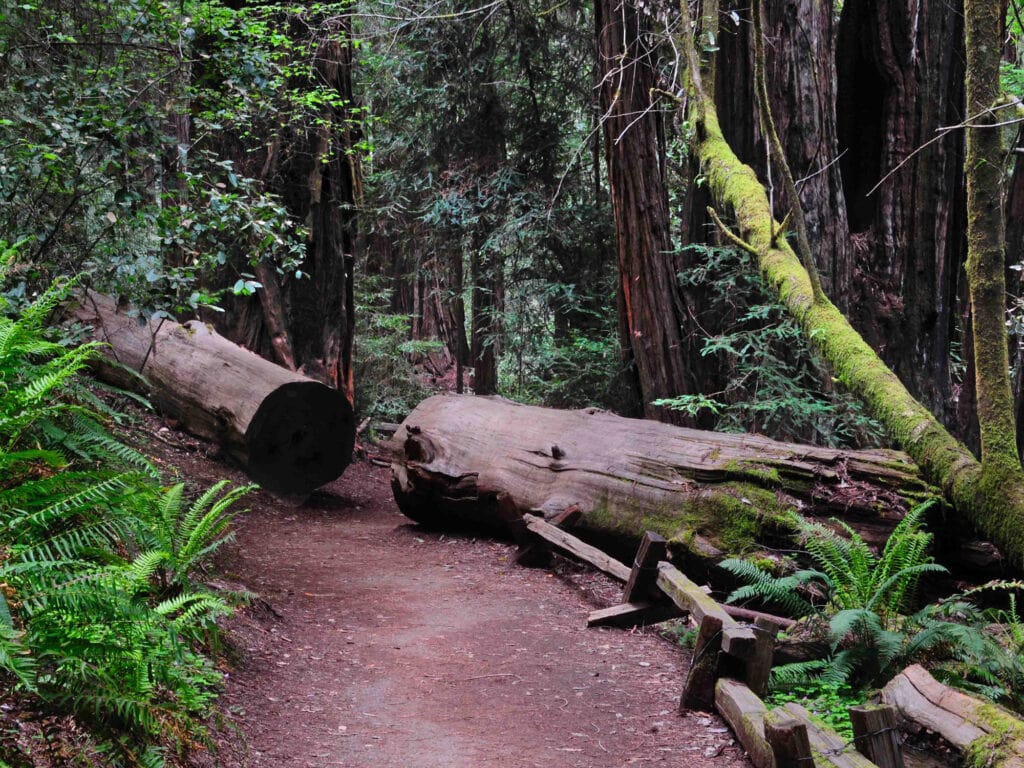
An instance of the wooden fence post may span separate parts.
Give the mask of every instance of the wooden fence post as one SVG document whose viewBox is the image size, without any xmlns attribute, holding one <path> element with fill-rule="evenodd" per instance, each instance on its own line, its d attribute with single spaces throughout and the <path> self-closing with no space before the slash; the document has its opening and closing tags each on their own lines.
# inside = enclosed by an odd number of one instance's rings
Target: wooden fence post
<svg viewBox="0 0 1024 768">
<path fill-rule="evenodd" d="M 680 700 L 680 710 L 696 709 L 710 712 L 714 707 L 715 687 L 718 676 L 720 655 L 722 640 L 722 619 L 708 613 L 701 621 L 689 671 Z"/>
<path fill-rule="evenodd" d="M 865 705 L 848 708 L 849 714 L 854 734 L 854 745 L 858 751 L 880 768 L 903 768 L 902 753 L 897 734 L 895 709 L 888 705 Z"/>
<path fill-rule="evenodd" d="M 779 630 L 779 625 L 767 617 L 757 617 L 754 622 L 757 641 L 754 653 L 746 663 L 746 683 L 756 696 L 763 697 L 767 693 L 772 665 L 776 636 Z"/>
<path fill-rule="evenodd" d="M 814 768 L 814 762 L 806 724 L 790 718 L 776 720 L 769 715 L 765 720 L 764 727 L 765 737 L 771 747 L 775 760 L 775 768 Z"/>
<path fill-rule="evenodd" d="M 656 583 L 658 571 L 658 563 L 666 558 L 667 550 L 667 542 L 663 537 L 651 531 L 646 531 L 643 537 L 634 560 L 629 578 L 624 588 L 622 600 L 623 603 L 637 602 L 649 600 L 657 590 Z"/>
</svg>

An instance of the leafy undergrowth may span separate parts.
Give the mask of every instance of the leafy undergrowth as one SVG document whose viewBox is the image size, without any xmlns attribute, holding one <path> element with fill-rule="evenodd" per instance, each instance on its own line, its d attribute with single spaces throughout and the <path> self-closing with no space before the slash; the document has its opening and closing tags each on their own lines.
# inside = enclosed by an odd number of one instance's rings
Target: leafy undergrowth
<svg viewBox="0 0 1024 768">
<path fill-rule="evenodd" d="M 846 684 L 832 685 L 813 681 L 773 691 L 764 701 L 769 709 L 794 702 L 807 709 L 812 718 L 838 733 L 845 741 L 853 740 L 853 731 L 847 712 L 849 708 L 864 703 L 864 693 Z"/>
<path fill-rule="evenodd" d="M 0 682 L 7 693 L 0 702 L 0 765 L 161 766 L 207 746 L 221 676 L 209 653 L 217 633 L 216 619 L 230 612 L 229 598 L 205 587 L 198 578 L 208 557 L 229 538 L 233 504 L 249 489 L 216 484 L 190 501 L 183 485 L 163 486 L 158 471 L 141 453 L 113 437 L 108 427 L 123 417 L 80 383 L 78 375 L 96 351 L 94 345 L 75 346 L 50 340 L 47 325 L 55 309 L 69 294 L 75 282 L 63 281 L 16 314 L 0 306 L 0 568 Z"/>
<path fill-rule="evenodd" d="M 1022 582 L 997 581 L 922 607 L 915 603 L 917 583 L 923 575 L 946 571 L 928 555 L 932 536 L 924 528 L 925 504 L 908 513 L 877 555 L 853 530 L 839 522 L 846 536 L 816 523 L 794 520 L 814 567 L 779 576 L 765 571 L 750 562 L 729 559 L 721 565 L 747 584 L 734 591 L 729 601 L 756 600 L 768 607 L 800 618 L 798 632 L 822 626 L 821 636 L 829 645 L 828 657 L 779 666 L 771 671 L 776 702 L 797 700 L 821 714 L 845 701 L 862 699 L 910 664 L 923 663 L 938 680 L 1024 713 L 1024 626 L 1014 597 L 1024 586 Z M 1002 607 L 991 607 L 1000 596 L 1006 597 Z M 844 706 L 837 722 L 846 726 Z M 835 727 L 832 718 L 819 715 Z"/>
</svg>

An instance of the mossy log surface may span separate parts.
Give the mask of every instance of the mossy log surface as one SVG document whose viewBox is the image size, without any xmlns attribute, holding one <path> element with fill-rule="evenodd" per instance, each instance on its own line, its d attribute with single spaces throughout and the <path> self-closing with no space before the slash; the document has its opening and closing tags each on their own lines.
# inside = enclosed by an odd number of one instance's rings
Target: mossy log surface
<svg viewBox="0 0 1024 768">
<path fill-rule="evenodd" d="M 912 665 L 899 674 L 884 687 L 881 696 L 883 702 L 894 705 L 904 719 L 913 721 L 940 735 L 963 752 L 967 768 L 1024 768 L 1024 721 L 1006 710 L 939 683 L 921 665 Z"/>
<path fill-rule="evenodd" d="M 594 409 L 564 411 L 516 404 L 499 398 L 443 395 L 423 400 L 396 431 L 392 486 L 399 508 L 410 518 L 433 527 L 506 528 L 510 519 L 530 510 L 549 517 L 573 506 L 583 511 L 582 527 L 636 541 L 647 529 L 663 535 L 677 553 L 681 547 L 713 559 L 749 551 L 762 541 L 781 541 L 789 532 L 784 520 L 789 509 L 813 516 L 840 516 L 877 542 L 883 539 L 910 505 L 933 493 L 907 455 L 890 450 L 846 451 L 777 442 L 761 436 L 705 432 L 646 420 L 628 419 Z"/>
<path fill-rule="evenodd" d="M 71 315 L 74 319 L 92 325 L 94 338 L 107 344 L 106 357 L 118 365 L 99 365 L 99 376 L 123 388 L 144 392 L 162 413 L 180 422 L 184 428 L 204 438 L 218 442 L 243 465 L 250 477 L 269 491 L 290 497 L 305 497 L 316 488 L 338 477 L 351 460 L 355 431 L 352 408 L 342 392 L 270 362 L 218 335 L 201 322 L 192 321 L 183 325 L 169 320 L 155 323 L 144 323 L 120 310 L 112 298 L 89 291 Z"/>
</svg>

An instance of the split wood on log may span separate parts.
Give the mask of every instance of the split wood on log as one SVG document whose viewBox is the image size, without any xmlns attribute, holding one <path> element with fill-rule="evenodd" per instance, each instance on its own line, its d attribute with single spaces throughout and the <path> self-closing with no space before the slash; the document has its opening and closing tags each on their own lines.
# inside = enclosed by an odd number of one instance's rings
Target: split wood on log
<svg viewBox="0 0 1024 768">
<path fill-rule="evenodd" d="M 201 322 L 193 321 L 181 325 L 168 319 L 145 324 L 119 310 L 113 298 L 88 291 L 71 317 L 93 326 L 93 337 L 109 345 L 105 353 L 119 365 L 100 365 L 99 375 L 121 387 L 140 390 L 139 379 L 125 372 L 124 367 L 142 375 L 148 395 L 161 412 L 179 421 L 187 431 L 222 444 L 245 468 L 250 477 L 268 491 L 288 496 L 305 496 L 318 487 L 338 477 L 351 460 L 355 431 L 352 406 L 341 392 L 270 362 L 218 335 Z"/>
<path fill-rule="evenodd" d="M 994 768 L 1024 768 L 1024 721 L 1005 710 L 939 683 L 921 665 L 912 665 L 891 680 L 882 690 L 882 701 L 895 706 L 903 718 L 917 723 L 937 733 L 968 755 L 970 764 L 990 766 Z"/>
<path fill-rule="evenodd" d="M 779 540 L 782 517 L 792 509 L 811 515 L 843 517 L 869 541 L 882 542 L 908 506 L 932 493 L 906 455 L 888 450 L 846 451 L 782 443 L 759 436 L 703 432 L 647 420 L 627 419 L 594 409 L 565 411 L 515 404 L 499 398 L 441 395 L 422 401 L 396 431 L 392 486 L 401 511 L 416 521 L 436 527 L 468 526 L 507 529 L 508 523 L 496 502 L 499 495 L 507 495 L 514 510 L 539 512 L 548 516 L 575 504 L 583 511 L 582 529 L 636 541 L 648 529 L 665 537 L 674 550 L 703 550 L 711 560 L 752 547 L 758 539 Z"/>
</svg>

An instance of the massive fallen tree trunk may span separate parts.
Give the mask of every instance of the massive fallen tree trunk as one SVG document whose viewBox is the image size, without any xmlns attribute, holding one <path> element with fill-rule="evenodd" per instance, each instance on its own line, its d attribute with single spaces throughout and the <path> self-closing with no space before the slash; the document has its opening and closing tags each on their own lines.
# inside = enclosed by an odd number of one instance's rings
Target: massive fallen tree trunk
<svg viewBox="0 0 1024 768">
<path fill-rule="evenodd" d="M 222 444 L 245 468 L 249 476 L 268 491 L 290 496 L 303 496 L 340 475 L 351 459 L 355 430 L 351 405 L 339 391 L 273 364 L 221 337 L 198 320 L 181 325 L 169 320 L 143 324 L 118 309 L 113 299 L 89 291 L 72 315 L 77 320 L 93 325 L 94 338 L 109 345 L 106 356 L 119 365 L 100 365 L 100 375 L 119 386 L 138 390 L 141 381 L 155 406 L 193 433 Z M 124 369 L 142 374 L 142 381 Z"/>
<path fill-rule="evenodd" d="M 575 506 L 583 512 L 583 527 L 637 538 L 647 529 L 664 535 L 674 546 L 713 558 L 750 549 L 758 541 L 781 541 L 790 528 L 785 519 L 789 509 L 820 516 L 838 516 L 855 523 L 867 539 L 882 540 L 909 505 L 928 497 L 934 491 L 920 478 L 917 467 L 906 455 L 892 451 L 845 451 L 781 443 L 760 436 L 704 432 L 645 420 L 627 419 L 594 409 L 563 411 L 520 405 L 497 398 L 437 395 L 419 404 L 394 436 L 398 454 L 393 465 L 393 489 L 400 509 L 414 520 L 437 527 L 465 525 L 500 527 L 529 509 L 551 515 Z"/>
</svg>

